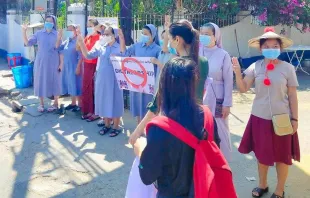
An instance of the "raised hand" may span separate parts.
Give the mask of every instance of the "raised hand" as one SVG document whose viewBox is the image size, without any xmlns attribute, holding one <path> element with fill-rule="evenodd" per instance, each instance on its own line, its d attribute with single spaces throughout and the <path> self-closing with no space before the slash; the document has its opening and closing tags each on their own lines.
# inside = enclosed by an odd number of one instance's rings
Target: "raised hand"
<svg viewBox="0 0 310 198">
<path fill-rule="evenodd" d="M 237 58 L 235 57 L 232 58 L 232 63 L 233 69 L 236 75 L 242 74 L 241 73 L 241 67 Z"/>
<path fill-rule="evenodd" d="M 125 42 L 124 34 L 123 33 L 122 29 L 119 29 L 118 34 L 120 42 L 121 41 Z"/>
<path fill-rule="evenodd" d="M 23 24 L 24 25 L 21 25 L 23 33 L 24 32 L 26 32 L 28 28 L 28 24 Z"/>
<path fill-rule="evenodd" d="M 169 15 L 165 15 L 165 20 L 164 27 L 166 31 L 170 29 L 169 28 L 171 24 L 171 16 Z"/>
<path fill-rule="evenodd" d="M 58 32 L 57 36 L 58 40 L 61 40 L 63 36 L 63 29 L 59 29 Z"/>
<path fill-rule="evenodd" d="M 77 35 L 77 41 L 80 42 L 84 42 L 84 40 L 81 33 L 80 27 L 77 27 L 76 31 Z"/>
</svg>

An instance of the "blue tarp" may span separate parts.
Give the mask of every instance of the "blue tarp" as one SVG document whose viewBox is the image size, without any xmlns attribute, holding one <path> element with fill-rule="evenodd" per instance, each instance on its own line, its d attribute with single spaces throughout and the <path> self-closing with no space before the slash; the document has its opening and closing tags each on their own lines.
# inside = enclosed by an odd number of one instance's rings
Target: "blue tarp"
<svg viewBox="0 0 310 198">
<path fill-rule="evenodd" d="M 242 58 L 242 68 L 248 68 L 252 63 L 257 62 L 255 61 L 265 58 L 262 56 L 253 56 L 255 57 L 246 58 Z M 288 57 L 287 52 L 284 52 L 280 55 L 279 59 L 287 62 L 290 62 Z M 310 59 L 310 51 L 305 51 L 304 54 L 303 59 Z M 297 66 L 298 62 L 296 58 L 294 58 L 292 62 L 294 66 Z M 301 56 L 302 51 L 299 51 L 297 52 L 298 56 Z M 289 52 L 289 56 L 292 57 L 293 53 L 294 52 Z"/>
</svg>

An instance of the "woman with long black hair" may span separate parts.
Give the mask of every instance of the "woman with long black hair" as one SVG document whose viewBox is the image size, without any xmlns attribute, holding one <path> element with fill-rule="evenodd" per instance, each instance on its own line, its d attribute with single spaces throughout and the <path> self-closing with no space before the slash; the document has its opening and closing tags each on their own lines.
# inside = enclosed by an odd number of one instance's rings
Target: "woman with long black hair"
<svg viewBox="0 0 310 198">
<path fill-rule="evenodd" d="M 195 89 L 195 95 L 196 99 L 200 98 L 200 103 L 202 100 L 204 86 L 204 82 L 207 76 L 208 72 L 208 63 L 206 59 L 202 57 L 198 57 L 199 43 L 199 36 L 198 32 L 194 29 L 188 21 L 180 23 L 169 24 L 171 23 L 166 21 L 165 26 L 166 29 L 164 37 L 167 40 L 163 42 L 166 43 L 170 42 L 169 47 L 174 48 L 178 56 L 181 56 L 185 59 L 191 60 L 195 62 L 199 62 L 199 66 L 195 64 L 199 81 L 199 88 Z M 156 191 L 153 186 L 145 186 L 142 182 L 139 176 L 138 166 L 140 162 L 137 156 L 134 162 L 132 168 L 129 178 L 126 194 L 126 198 L 142 198 L 147 197 L 154 198 Z M 130 137 L 129 142 L 133 145 L 135 144 L 137 139 L 144 133 L 144 129 L 147 123 L 155 116 L 158 111 L 157 108 L 156 95 L 151 103 L 149 103 L 148 108 L 149 110 L 134 132 Z M 218 142 L 220 141 L 216 132 L 216 139 Z M 168 49 L 165 50 L 165 43 L 163 46 L 163 51 L 168 51 Z M 162 62 L 157 65 L 163 64 L 164 66 L 164 62 Z M 158 59 L 156 62 L 160 62 Z"/>
<path fill-rule="evenodd" d="M 203 57 L 199 57 L 199 34 L 188 21 L 184 21 L 176 23 L 171 24 L 166 24 L 166 31 L 168 34 L 168 38 L 170 47 L 175 48 L 178 56 L 188 59 L 192 60 L 197 63 L 198 79 L 198 83 L 195 91 L 196 95 L 196 99 L 202 103 L 204 88 L 205 81 L 207 77 L 208 73 L 208 63 L 207 59 Z M 142 135 L 143 135 L 146 124 L 153 118 L 154 118 L 158 111 L 156 99 L 158 97 L 154 96 L 153 101 L 147 106 L 148 110 L 149 110 L 145 116 L 136 128 L 132 135 L 130 136 L 129 143 L 134 145 L 137 139 Z"/>
<path fill-rule="evenodd" d="M 188 145 L 158 126 L 153 125 L 148 128 L 147 140 L 147 144 L 144 150 L 138 143 L 135 147 L 136 155 L 140 157 L 140 163 L 139 168 L 140 176 L 144 184 L 150 185 L 156 181 L 158 191 L 157 198 L 162 198 L 193 197 L 193 169 L 195 150 Z M 157 100 L 159 109 L 159 114 L 171 119 L 180 124 L 200 140 L 204 140 L 208 137 L 205 133 L 204 126 L 204 120 L 205 118 L 203 109 L 200 105 L 196 98 L 196 88 L 198 85 L 199 76 L 196 62 L 186 58 L 176 57 L 165 64 L 160 77 L 159 91 Z M 217 128 L 215 123 L 214 128 L 215 135 L 217 132 Z M 217 144 L 219 145 L 219 141 L 215 138 Z M 142 149 L 143 152 L 141 156 Z"/>
</svg>

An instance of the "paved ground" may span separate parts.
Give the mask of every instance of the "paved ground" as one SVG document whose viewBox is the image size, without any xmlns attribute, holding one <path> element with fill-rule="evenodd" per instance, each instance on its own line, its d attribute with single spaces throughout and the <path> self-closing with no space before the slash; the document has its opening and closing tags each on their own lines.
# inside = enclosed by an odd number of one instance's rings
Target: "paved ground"
<svg viewBox="0 0 310 198">
<path fill-rule="evenodd" d="M 36 117 L 30 115 L 37 101 L 31 97 L 32 89 L 24 89 L 18 99 L 26 98 L 23 103 L 29 103 L 27 113 L 21 114 L 12 113 L 8 96 L 5 90 L 13 89 L 13 82 L 10 77 L 2 78 L 2 74 L 7 72 L 7 68 L 2 62 L 0 69 L 0 94 L 0 174 L 0 198 L 12 197 L 16 198 L 33 197 L 53 197 L 58 198 L 62 197 L 123 198 L 125 193 L 128 176 L 134 157 L 132 149 L 127 143 L 128 136 L 136 124 L 127 111 L 123 119 L 124 133 L 116 138 L 102 137 L 97 134 L 98 128 L 95 123 L 87 123 L 80 120 L 78 116 L 72 113 L 60 117 L 54 114 L 46 114 Z M 230 121 L 234 151 L 231 166 L 233 170 L 236 187 L 240 198 L 249 198 L 251 189 L 256 186 L 256 182 L 247 181 L 246 177 L 257 177 L 256 170 L 256 162 L 252 155 L 241 155 L 235 150 L 238 146 L 249 115 L 253 94 L 240 94 L 234 93 L 234 99 L 233 116 L 230 117 Z M 303 198 L 310 197 L 310 128 L 308 124 L 310 112 L 310 77 L 300 76 L 299 79 L 302 85 L 299 92 L 300 116 L 300 128 L 299 132 L 302 156 L 302 163 L 296 163 L 292 166 L 287 184 L 286 197 L 295 198 Z M 269 181 L 271 189 L 274 189 L 276 178 L 275 169 L 271 167 Z"/>
</svg>

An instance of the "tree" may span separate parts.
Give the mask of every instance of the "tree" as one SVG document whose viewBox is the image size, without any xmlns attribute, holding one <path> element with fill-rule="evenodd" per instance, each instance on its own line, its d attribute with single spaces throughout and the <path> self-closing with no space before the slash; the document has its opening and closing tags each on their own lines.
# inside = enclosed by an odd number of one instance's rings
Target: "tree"
<svg viewBox="0 0 310 198">
<path fill-rule="evenodd" d="M 302 31 L 306 32 L 310 30 L 309 26 L 310 24 L 310 0 L 240 0 L 239 3 L 243 8 L 249 8 L 252 10 L 252 14 L 257 17 L 261 24 L 266 26 L 282 24 L 282 25 L 295 26 Z"/>
</svg>

